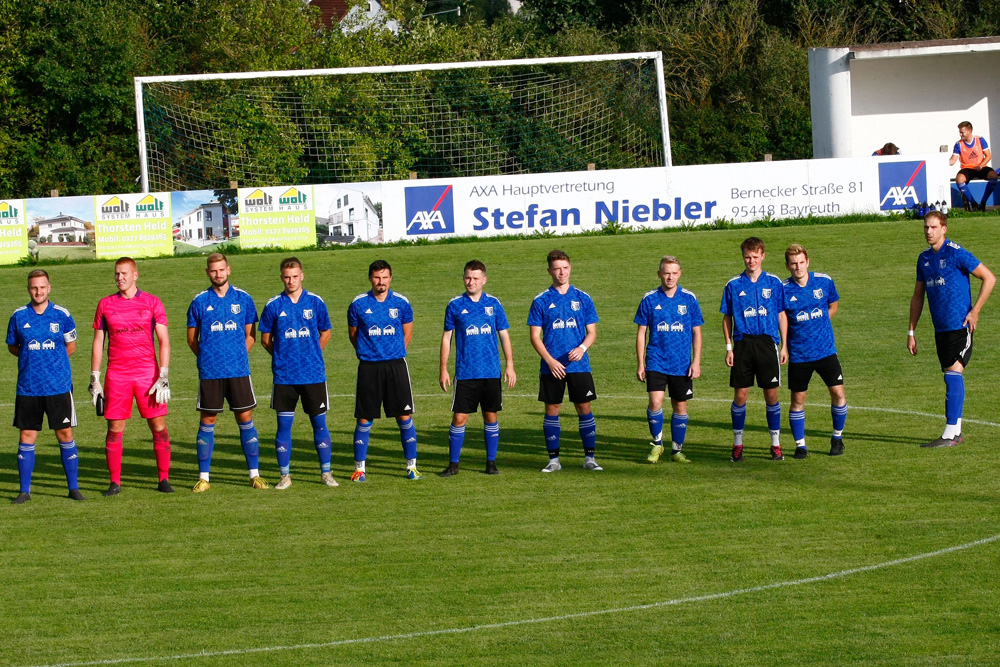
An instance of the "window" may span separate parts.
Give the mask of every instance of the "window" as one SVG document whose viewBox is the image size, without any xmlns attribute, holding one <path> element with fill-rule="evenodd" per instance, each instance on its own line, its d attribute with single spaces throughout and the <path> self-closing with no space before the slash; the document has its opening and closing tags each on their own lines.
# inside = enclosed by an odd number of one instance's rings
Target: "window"
<svg viewBox="0 0 1000 667">
<path fill-rule="evenodd" d="M 348 196 L 346 193 L 343 198 L 343 202 L 344 206 L 347 206 L 349 202 L 348 201 Z"/>
<path fill-rule="evenodd" d="M 212 211 L 205 211 L 205 220 L 208 221 L 212 221 L 213 219 L 212 215 Z"/>
<path fill-rule="evenodd" d="M 349 236 L 353 236 L 354 234 L 354 225 L 352 224 L 348 224 L 347 229 L 347 235 Z"/>
<path fill-rule="evenodd" d="M 338 198 L 336 208 L 341 208 L 341 199 Z"/>
<path fill-rule="evenodd" d="M 341 234 L 341 228 L 340 226 L 336 226 L 332 228 L 332 235 L 335 236 L 340 236 Z"/>
<path fill-rule="evenodd" d="M 201 211 L 198 211 L 197 214 L 197 221 L 201 222 L 202 216 Z"/>
<path fill-rule="evenodd" d="M 349 220 L 353 220 L 354 218 L 354 209 L 352 208 L 350 208 L 348 214 L 348 218 Z"/>
<path fill-rule="evenodd" d="M 197 231 L 197 237 L 199 240 L 202 239 L 203 230 L 200 227 Z"/>
</svg>

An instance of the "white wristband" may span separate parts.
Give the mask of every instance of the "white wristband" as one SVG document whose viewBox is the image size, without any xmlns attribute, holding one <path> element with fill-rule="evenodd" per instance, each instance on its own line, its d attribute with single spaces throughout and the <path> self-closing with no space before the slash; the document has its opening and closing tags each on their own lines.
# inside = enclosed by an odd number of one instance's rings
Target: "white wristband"
<svg viewBox="0 0 1000 667">
<path fill-rule="evenodd" d="M 915 336 L 915 332 L 913 329 L 909 329 L 911 330 L 908 330 L 908 335 L 909 337 L 913 337 Z"/>
<path fill-rule="evenodd" d="M 727 352 L 729 351 L 733 351 L 733 344 L 729 343 L 727 343 L 725 347 Z"/>
<path fill-rule="evenodd" d="M 580 344 L 578 347 L 582 349 L 585 354 L 588 350 L 588 347 L 584 344 Z"/>
</svg>

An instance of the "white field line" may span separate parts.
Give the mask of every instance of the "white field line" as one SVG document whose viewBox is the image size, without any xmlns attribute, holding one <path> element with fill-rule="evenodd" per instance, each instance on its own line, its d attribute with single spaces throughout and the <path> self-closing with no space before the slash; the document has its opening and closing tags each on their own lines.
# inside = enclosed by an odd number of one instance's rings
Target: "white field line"
<svg viewBox="0 0 1000 667">
<path fill-rule="evenodd" d="M 267 653 L 282 651 L 296 651 L 327 648 L 350 645 L 388 642 L 436 636 L 452 635 L 579 619 L 605 615 L 627 613 L 679 605 L 718 600 L 755 593 L 828 581 L 945 555 L 1000 541 L 999 534 L 993 536 L 933 551 L 866 566 L 857 567 L 817 576 L 738 589 L 718 593 L 674 599 L 646 604 L 526 619 L 400 634 L 375 636 L 291 645 L 246 648 L 157 656 L 143 656 L 38 665 L 33 667 L 77 667 L 145 663 Z"/>
</svg>

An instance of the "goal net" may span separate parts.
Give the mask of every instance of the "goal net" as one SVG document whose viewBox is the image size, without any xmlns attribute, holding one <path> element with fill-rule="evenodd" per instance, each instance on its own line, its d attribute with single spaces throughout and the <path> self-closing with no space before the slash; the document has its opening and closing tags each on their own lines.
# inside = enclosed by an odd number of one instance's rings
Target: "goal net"
<svg viewBox="0 0 1000 667">
<path fill-rule="evenodd" d="M 592 163 L 599 169 L 663 166 L 671 164 L 660 52 L 503 61 L 135 78 L 143 191 L 160 191 L 226 188 L 232 180 L 243 186 L 376 181 L 409 178 L 412 171 L 422 178 L 493 175 L 582 170 Z"/>
</svg>

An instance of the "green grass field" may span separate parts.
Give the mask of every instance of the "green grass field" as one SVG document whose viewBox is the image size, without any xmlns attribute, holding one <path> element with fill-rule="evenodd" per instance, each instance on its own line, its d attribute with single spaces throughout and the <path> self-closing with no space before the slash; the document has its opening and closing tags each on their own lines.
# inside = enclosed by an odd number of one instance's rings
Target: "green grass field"
<svg viewBox="0 0 1000 667">
<path fill-rule="evenodd" d="M 218 423 L 211 491 L 195 496 L 196 366 L 184 343 L 185 312 L 192 296 L 207 285 L 202 257 L 143 261 L 138 285 L 162 297 L 170 318 L 174 496 L 158 495 L 149 432 L 138 418 L 126 430 L 123 494 L 104 500 L 103 426 L 86 400 L 92 315 L 98 299 L 114 290 L 111 264 L 53 266 L 53 299 L 73 311 L 82 339 L 73 361 L 79 406 L 82 504 L 68 500 L 53 434 L 40 436 L 32 499 L 26 506 L 0 506 L 0 663 L 10 665 L 189 664 L 391 664 L 996 665 L 1000 642 L 997 371 L 1000 366 L 998 294 L 983 314 L 967 379 L 965 445 L 949 450 L 922 450 L 918 445 L 941 434 L 944 390 L 927 313 L 917 329 L 921 355 L 910 358 L 904 342 L 916 255 L 925 247 L 917 220 L 755 230 L 768 244 L 767 270 L 784 276 L 782 253 L 786 244 L 801 241 L 810 251 L 813 270 L 831 273 L 842 298 L 835 325 L 850 407 L 843 458 L 827 458 L 830 420 L 827 392 L 815 378 L 806 415 L 811 457 L 771 463 L 760 390 L 751 393 L 744 463 L 731 465 L 728 379 L 718 307 L 724 282 L 742 269 L 738 246 L 748 230 L 531 240 L 302 254 L 307 287 L 325 297 L 335 328 L 326 355 L 337 489 L 322 487 L 307 418 L 296 419 L 292 488 L 283 492 L 250 490 L 235 425 L 228 415 Z M 480 417 L 470 419 L 460 476 L 442 480 L 434 474 L 446 466 L 450 397 L 437 387 L 437 356 L 445 304 L 462 290 L 462 265 L 475 256 L 488 263 L 491 292 L 503 300 L 512 324 L 519 385 L 507 393 L 501 420 L 500 476 L 485 477 Z M 345 311 L 353 296 L 367 289 L 366 266 L 380 256 L 394 264 L 394 288 L 411 298 L 417 316 L 409 360 L 416 399 L 422 481 L 406 481 L 397 430 L 391 419 L 375 422 L 365 485 L 349 484 L 355 359 L 347 337 Z M 563 472 L 543 476 L 542 408 L 536 400 L 538 363 L 524 325 L 532 297 L 549 284 L 543 257 L 556 246 L 573 257 L 573 283 L 593 295 L 601 320 L 591 356 L 600 399 L 594 405 L 603 473 L 585 473 L 572 409 L 563 418 Z M 683 285 L 698 294 L 706 317 L 703 377 L 696 382 L 686 452 L 693 464 L 646 464 L 645 387 L 635 380 L 633 315 L 640 296 L 657 285 L 657 259 L 667 252 L 683 260 Z M 259 345 L 251 353 L 264 477 L 276 482 L 268 356 Z M 232 257 L 232 283 L 252 292 L 259 308 L 280 289 L 277 254 Z M 1000 227 L 984 218 L 953 222 L 950 235 L 995 270 L 1000 266 Z M 16 430 L 10 429 L 0 448 L 0 496 L 17 495 Z M 1 313 L 25 303 L 25 268 L 4 268 Z M 8 395 L 0 407 L 0 421 L 11 422 L 16 363 L 12 356 L 0 369 Z M 782 389 L 786 446 L 788 391 Z"/>
</svg>

